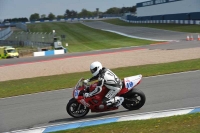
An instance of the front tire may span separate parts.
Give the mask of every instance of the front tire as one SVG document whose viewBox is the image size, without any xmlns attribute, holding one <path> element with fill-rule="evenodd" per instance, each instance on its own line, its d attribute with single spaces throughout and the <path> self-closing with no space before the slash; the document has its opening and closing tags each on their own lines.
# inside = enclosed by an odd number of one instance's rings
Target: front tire
<svg viewBox="0 0 200 133">
<path fill-rule="evenodd" d="M 72 98 L 71 101 L 70 99 L 66 107 L 67 113 L 71 116 L 75 118 L 78 118 L 83 117 L 88 114 L 88 113 L 90 109 L 87 107 L 79 103 L 78 103 L 76 99 Z"/>
<path fill-rule="evenodd" d="M 124 95 L 124 102 L 122 104 L 123 107 L 129 110 L 136 110 L 142 107 L 145 103 L 146 99 L 145 94 L 140 90 L 135 88 L 131 90 L 131 91 Z"/>
</svg>

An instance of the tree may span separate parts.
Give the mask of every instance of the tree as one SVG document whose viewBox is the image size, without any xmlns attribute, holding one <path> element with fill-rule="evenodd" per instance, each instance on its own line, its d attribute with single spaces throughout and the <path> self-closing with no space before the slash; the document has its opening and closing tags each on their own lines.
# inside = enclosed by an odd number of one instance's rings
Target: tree
<svg viewBox="0 0 200 133">
<path fill-rule="evenodd" d="M 28 18 L 22 18 L 22 22 L 28 22 Z"/>
<path fill-rule="evenodd" d="M 64 16 L 67 18 L 76 17 L 77 17 L 77 13 L 78 15 L 77 11 L 72 10 L 68 10 L 68 8 L 65 12 Z"/>
<path fill-rule="evenodd" d="M 64 19 L 64 16 L 62 15 L 57 15 L 57 19 Z"/>
<path fill-rule="evenodd" d="M 79 13 L 79 17 L 86 17 L 88 15 L 88 11 L 85 9 L 81 9 L 83 10 Z"/>
<path fill-rule="evenodd" d="M 136 6 L 131 6 L 133 7 L 125 7 L 121 8 L 120 13 L 129 13 L 127 12 L 135 13 L 136 11 Z"/>
<path fill-rule="evenodd" d="M 71 11 L 67 9 L 65 12 L 64 16 L 67 18 L 68 17 L 70 17 L 71 13 Z"/>
<path fill-rule="evenodd" d="M 135 13 L 137 9 L 136 6 L 132 6 L 130 10 L 130 12 Z"/>
<path fill-rule="evenodd" d="M 120 8 L 114 7 L 112 8 L 110 8 L 104 13 L 109 14 L 119 14 L 120 12 Z"/>
<path fill-rule="evenodd" d="M 28 22 L 28 19 L 26 18 L 14 18 L 10 19 L 6 19 L 5 18 L 4 23 L 7 22 L 13 23 L 24 22 Z"/>
<path fill-rule="evenodd" d="M 75 12 L 77 11 L 71 10 L 71 17 L 77 17 L 77 14 L 79 13 Z"/>
<path fill-rule="evenodd" d="M 37 13 L 33 13 L 35 14 L 31 14 L 30 19 L 29 17 L 30 21 L 35 21 L 40 19 L 40 15 Z"/>
<path fill-rule="evenodd" d="M 52 20 L 56 18 L 54 14 L 52 13 L 51 12 L 48 16 L 49 20 Z"/>
<path fill-rule="evenodd" d="M 78 17 L 90 17 L 95 16 L 96 12 L 95 10 L 95 12 L 91 12 L 85 9 L 81 9 L 83 10 L 78 14 Z"/>
<path fill-rule="evenodd" d="M 43 13 L 41 16 L 42 19 L 45 19 L 46 17 L 45 13 L 44 15 Z"/>
</svg>

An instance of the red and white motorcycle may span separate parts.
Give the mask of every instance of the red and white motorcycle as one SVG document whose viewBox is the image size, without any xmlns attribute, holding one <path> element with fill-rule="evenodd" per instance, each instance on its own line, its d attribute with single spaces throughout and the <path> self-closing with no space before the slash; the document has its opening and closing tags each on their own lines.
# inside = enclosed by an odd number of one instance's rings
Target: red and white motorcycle
<svg viewBox="0 0 200 133">
<path fill-rule="evenodd" d="M 86 92 L 89 92 L 94 90 L 97 85 L 97 82 L 94 83 L 90 85 L 87 85 L 83 83 L 83 78 L 81 78 L 78 82 L 73 91 L 73 98 L 70 99 L 66 107 L 66 109 L 69 115 L 76 118 L 83 117 L 91 110 L 91 112 L 102 112 L 114 110 L 118 109 L 118 107 L 112 106 L 107 106 L 103 104 L 102 105 L 102 100 L 109 90 L 104 86 L 103 85 L 101 93 L 91 97 L 85 98 L 83 94 Z M 122 89 L 121 90 L 116 96 L 124 97 L 124 101 L 122 104 L 123 107 L 129 110 L 136 110 L 140 108 L 145 104 L 146 98 L 144 93 L 140 90 L 135 88 L 138 84 L 140 84 L 142 77 L 142 75 L 137 75 L 135 76 L 127 77 L 122 81 L 123 85 Z"/>
</svg>

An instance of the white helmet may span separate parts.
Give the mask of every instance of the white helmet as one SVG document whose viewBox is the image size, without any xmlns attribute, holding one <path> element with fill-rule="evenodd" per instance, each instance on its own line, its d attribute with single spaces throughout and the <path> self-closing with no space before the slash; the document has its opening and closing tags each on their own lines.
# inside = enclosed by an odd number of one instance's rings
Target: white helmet
<svg viewBox="0 0 200 133">
<path fill-rule="evenodd" d="M 99 72 L 102 68 L 102 64 L 100 62 L 97 61 L 93 62 L 90 66 L 90 70 L 93 76 L 97 76 L 99 73 Z"/>
</svg>

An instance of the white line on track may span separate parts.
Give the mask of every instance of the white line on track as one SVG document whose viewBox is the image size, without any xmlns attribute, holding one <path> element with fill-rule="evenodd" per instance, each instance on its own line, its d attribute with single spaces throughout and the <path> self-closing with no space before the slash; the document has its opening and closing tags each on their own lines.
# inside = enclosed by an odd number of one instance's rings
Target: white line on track
<svg viewBox="0 0 200 133">
<path fill-rule="evenodd" d="M 159 75 L 153 76 L 145 77 L 143 78 L 148 78 L 159 77 L 166 76 L 175 75 L 187 73 L 198 72 L 200 72 L 200 70 L 194 70 L 196 71 L 192 71 L 180 72 L 168 74 Z"/>
<path fill-rule="evenodd" d="M 101 30 L 109 32 L 118 34 L 124 36 L 131 38 L 140 39 L 154 41 L 170 41 L 168 42 L 175 41 L 179 41 L 177 40 L 161 40 L 157 39 L 147 38 L 135 36 L 130 35 L 120 32 L 111 30 L 101 29 Z"/>
</svg>

